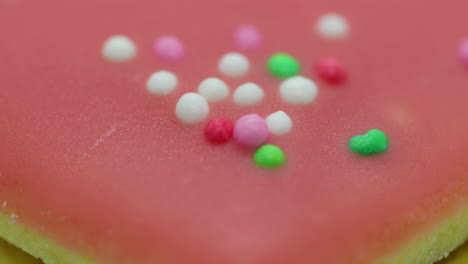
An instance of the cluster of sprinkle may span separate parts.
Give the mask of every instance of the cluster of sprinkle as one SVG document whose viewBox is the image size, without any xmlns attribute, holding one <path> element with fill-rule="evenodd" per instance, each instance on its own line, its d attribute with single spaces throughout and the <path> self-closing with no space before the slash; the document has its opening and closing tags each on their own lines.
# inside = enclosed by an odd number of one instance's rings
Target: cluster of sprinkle
<svg viewBox="0 0 468 264">
<path fill-rule="evenodd" d="M 222 116 L 209 120 L 204 129 L 205 139 L 214 144 L 223 144 L 232 139 L 242 147 L 256 149 L 252 160 L 259 166 L 265 168 L 274 168 L 282 166 L 286 160 L 285 154 L 279 147 L 267 143 L 271 134 L 279 136 L 287 134 L 292 131 L 293 123 L 289 115 L 282 111 L 276 111 L 265 118 L 253 113 L 242 116 L 234 123 Z M 274 76 L 283 80 L 278 87 L 279 94 L 285 103 L 300 105 L 306 105 L 312 103 L 318 95 L 318 87 L 312 80 L 298 75 L 301 70 L 300 63 L 291 55 L 284 53 L 278 53 L 271 56 L 266 63 L 267 70 Z M 199 84 L 197 93 L 187 93 L 181 96 L 176 105 L 176 116 L 183 124 L 194 124 L 203 121 L 209 114 L 209 105 L 226 99 L 230 94 L 229 86 L 222 80 L 213 76 L 204 80 Z M 236 52 L 231 52 L 222 56 L 217 65 L 219 73 L 226 78 L 236 78 L 246 75 L 250 69 L 249 59 L 243 54 Z M 247 82 L 238 86 L 232 94 L 232 101 L 239 106 L 251 106 L 261 103 L 265 96 L 264 89 L 254 82 Z M 252 26 L 243 26 L 235 32 L 234 38 L 239 48 L 253 49 L 260 46 L 261 34 Z M 148 90 L 153 93 L 158 90 L 165 92 L 173 88 L 176 81 L 173 74 L 169 76 L 167 72 L 156 72 L 149 80 L 147 84 Z M 161 76 L 159 81 L 153 81 L 157 76 Z M 243 37 L 248 36 L 243 41 Z"/>
<path fill-rule="evenodd" d="M 215 117 L 208 122 L 205 127 L 204 133 L 207 140 L 215 144 L 224 144 L 232 138 L 239 144 L 244 147 L 251 148 L 257 148 L 253 160 L 259 166 L 265 168 L 274 168 L 279 167 L 285 163 L 286 157 L 283 151 L 277 146 L 264 143 L 270 138 L 270 133 L 280 135 L 288 133 L 292 128 L 292 121 L 284 112 L 279 111 L 268 116 L 266 120 L 256 114 L 251 114 L 245 115 L 238 119 L 235 124 L 223 117 Z"/>
<path fill-rule="evenodd" d="M 277 146 L 267 143 L 271 134 L 281 136 L 292 132 L 293 122 L 290 116 L 283 111 L 277 111 L 264 118 L 254 113 L 242 116 L 234 123 L 224 117 L 216 117 L 209 120 L 204 129 L 205 139 L 214 144 L 223 144 L 228 142 L 231 138 L 243 147 L 256 149 L 252 159 L 259 166 L 265 168 L 274 168 L 282 166 L 286 161 L 285 153 Z M 278 92 L 282 100 L 286 103 L 296 105 L 308 105 L 316 99 L 319 90 L 315 82 L 306 77 L 299 75 L 302 69 L 300 63 L 291 55 L 287 53 L 276 53 L 271 56 L 266 63 L 267 70 L 274 76 L 282 80 L 278 87 Z M 214 103 L 227 99 L 230 95 L 230 90 L 227 84 L 219 78 L 209 77 L 199 83 L 197 93 L 193 92 L 186 93 L 181 96 L 175 106 L 175 114 L 180 122 L 186 124 L 193 124 L 201 122 L 208 117 L 210 109 L 210 103 Z M 111 62 L 123 62 L 133 59 L 137 53 L 136 45 L 127 36 L 117 35 L 108 39 L 104 44 L 102 51 L 103 56 Z M 388 141 L 384 133 L 378 130 L 371 130 L 367 134 L 353 138 L 349 143 L 350 150 L 363 155 L 370 155 L 385 151 L 388 145 Z M 227 78 L 236 78 L 246 75 L 250 69 L 250 61 L 245 55 L 238 52 L 228 52 L 220 58 L 217 66 L 219 74 Z M 153 45 L 153 53 L 163 61 L 174 62 L 182 60 L 186 54 L 186 50 L 181 40 L 174 36 L 168 35 L 157 38 Z M 312 68 L 320 79 L 330 84 L 341 84 L 347 80 L 348 74 L 344 65 L 338 60 L 331 57 L 320 59 Z M 318 21 L 316 27 L 317 33 L 324 38 L 339 39 L 349 35 L 349 26 L 345 18 L 338 14 L 330 13 L 322 16 Z M 178 87 L 178 77 L 173 72 L 162 70 L 154 73 L 147 79 L 146 88 L 149 93 L 158 96 L 163 96 L 171 93 Z M 232 100 L 239 106 L 251 106 L 261 103 L 265 96 L 265 92 L 260 86 L 253 82 L 247 82 L 237 87 L 232 94 Z M 241 50 L 254 50 L 262 46 L 263 38 L 257 28 L 251 25 L 241 25 L 234 33 L 234 44 Z M 468 61 L 468 42 L 460 47 L 460 55 L 463 61 Z"/>
</svg>

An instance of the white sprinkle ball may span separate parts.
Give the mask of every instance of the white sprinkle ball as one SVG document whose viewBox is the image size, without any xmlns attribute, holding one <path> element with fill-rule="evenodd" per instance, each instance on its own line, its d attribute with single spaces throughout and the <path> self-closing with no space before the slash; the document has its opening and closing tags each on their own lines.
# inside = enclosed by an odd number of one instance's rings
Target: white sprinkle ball
<svg viewBox="0 0 468 264">
<path fill-rule="evenodd" d="M 245 75 L 248 71 L 250 67 L 250 63 L 247 57 L 239 53 L 233 52 L 229 53 L 228 53 L 221 58 L 218 65 L 219 72 L 224 75 L 230 77 L 239 77 Z"/>
<path fill-rule="evenodd" d="M 313 81 L 302 76 L 297 76 L 284 80 L 280 86 L 280 94 L 282 99 L 287 102 L 293 104 L 297 104 L 302 105 L 311 103 L 317 97 L 318 93 L 318 87 Z"/>
<path fill-rule="evenodd" d="M 336 13 L 328 13 L 321 16 L 318 21 L 316 27 L 318 34 L 325 38 L 336 39 L 342 38 L 346 37 L 349 33 L 349 25 L 345 18 L 341 15 Z"/>
<path fill-rule="evenodd" d="M 259 103 L 263 100 L 264 96 L 264 93 L 263 89 L 256 84 L 254 83 L 247 83 L 240 85 L 235 91 L 233 95 L 234 102 L 239 105 L 244 106 L 248 106 L 255 105 Z"/>
<path fill-rule="evenodd" d="M 148 78 L 146 86 L 149 93 L 156 95 L 166 95 L 170 93 L 177 88 L 178 80 L 177 76 L 173 73 L 168 71 L 158 71 L 154 73 Z"/>
<path fill-rule="evenodd" d="M 204 97 L 207 101 L 211 102 L 215 102 L 220 101 L 226 98 L 229 94 L 229 89 L 227 85 L 221 80 L 217 78 L 208 78 L 203 81 L 199 84 L 198 90 L 199 94 Z"/>
<path fill-rule="evenodd" d="M 133 41 L 127 37 L 123 35 L 114 35 L 107 39 L 104 44 L 102 48 L 102 55 L 108 60 L 114 62 L 123 62 L 128 61 L 132 59 L 136 56 L 137 49 Z"/>
<path fill-rule="evenodd" d="M 284 135 L 288 133 L 292 130 L 293 126 L 291 118 L 283 111 L 277 111 L 277 112 L 270 114 L 266 119 L 267 124 L 271 134 L 278 135 Z"/>
<path fill-rule="evenodd" d="M 205 98 L 200 95 L 196 93 L 187 93 L 182 95 L 176 105 L 176 115 L 179 120 L 184 123 L 188 124 L 192 124 L 197 123 L 204 120 L 208 115 L 209 111 L 209 107 L 208 103 Z"/>
</svg>

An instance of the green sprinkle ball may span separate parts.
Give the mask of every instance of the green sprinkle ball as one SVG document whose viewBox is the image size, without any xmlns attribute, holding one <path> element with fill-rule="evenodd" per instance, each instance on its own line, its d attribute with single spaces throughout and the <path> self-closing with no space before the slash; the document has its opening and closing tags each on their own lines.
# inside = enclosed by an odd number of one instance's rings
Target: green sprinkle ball
<svg viewBox="0 0 468 264">
<path fill-rule="evenodd" d="M 282 78 L 288 78 L 297 75 L 300 71 L 300 65 L 296 59 L 290 55 L 285 53 L 277 53 L 270 57 L 267 64 L 268 70 L 275 76 Z"/>
<path fill-rule="evenodd" d="M 389 141 L 385 133 L 381 131 L 376 129 L 372 129 L 365 134 L 353 137 L 349 142 L 349 148 L 354 152 L 364 156 L 374 155 L 375 154 L 384 152 L 388 149 Z"/>
<path fill-rule="evenodd" d="M 254 156 L 254 160 L 255 162 L 259 167 L 271 169 L 269 168 L 276 168 L 281 166 L 285 163 L 286 159 L 284 152 L 278 147 L 274 145 L 268 144 L 262 146 L 255 152 Z"/>
</svg>

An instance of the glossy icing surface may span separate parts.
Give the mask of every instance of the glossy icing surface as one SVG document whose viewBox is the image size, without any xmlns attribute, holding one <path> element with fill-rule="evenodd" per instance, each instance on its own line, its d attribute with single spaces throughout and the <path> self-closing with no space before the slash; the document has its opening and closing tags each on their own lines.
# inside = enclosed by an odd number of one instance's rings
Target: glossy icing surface
<svg viewBox="0 0 468 264">
<path fill-rule="evenodd" d="M 245 0 L 159 1 L 142 0 L 36 1 L 0 1 L 0 172 L 0 199 L 8 201 L 8 207 L 2 210 L 15 212 L 23 222 L 77 250 L 81 250 L 109 263 L 211 263 L 365 263 L 393 250 L 423 228 L 440 220 L 449 209 L 464 201 L 467 193 L 468 149 L 467 123 L 468 74 L 457 62 L 454 52 L 459 41 L 466 36 L 466 0 L 455 0 L 450 2 L 414 0 L 376 1 L 369 0 L 347 1 L 249 1 Z M 278 110 L 285 110 L 294 121 L 294 130 L 286 136 L 270 138 L 270 143 L 280 146 L 287 156 L 287 164 L 276 172 L 256 168 L 251 159 L 253 151 L 243 150 L 233 143 L 221 146 L 208 145 L 203 136 L 204 123 L 188 126 L 177 121 L 174 111 L 175 103 L 183 93 L 196 91 L 198 84 L 207 77 L 218 76 L 217 63 L 221 56 L 236 49 L 231 37 L 238 26 L 247 23 L 255 25 L 263 36 L 263 47 L 245 54 L 250 59 L 251 69 L 247 76 L 237 79 L 222 78 L 232 89 L 247 81 L 255 82 L 265 89 L 265 99 L 260 105 L 239 107 L 230 100 L 211 105 L 210 118 L 221 115 L 234 120 L 245 114 L 257 113 L 264 117 Z M 279 80 L 268 74 L 265 65 L 268 57 L 277 52 L 289 52 L 302 63 L 302 75 L 317 80 L 321 91 L 313 104 L 305 106 L 286 105 L 278 97 Z M 348 139 L 374 128 L 385 131 L 392 144 L 386 153 L 371 157 L 359 157 L 347 149 Z M 126 34 L 137 44 L 139 54 L 135 60 L 122 64 L 111 64 L 100 56 L 101 45 L 111 34 Z M 321 81 L 308 68 L 324 56 L 338 57 L 349 68 L 349 81 L 341 87 L 332 87 Z M 352 30 L 345 40 L 323 40 L 314 32 L 316 19 L 324 12 L 339 11 L 348 19 Z M 166 34 L 177 35 L 186 46 L 186 57 L 177 63 L 157 60 L 152 49 L 154 38 Z M 155 70 L 170 70 L 179 76 L 179 88 L 167 97 L 155 97 L 146 92 L 145 81 Z"/>
</svg>

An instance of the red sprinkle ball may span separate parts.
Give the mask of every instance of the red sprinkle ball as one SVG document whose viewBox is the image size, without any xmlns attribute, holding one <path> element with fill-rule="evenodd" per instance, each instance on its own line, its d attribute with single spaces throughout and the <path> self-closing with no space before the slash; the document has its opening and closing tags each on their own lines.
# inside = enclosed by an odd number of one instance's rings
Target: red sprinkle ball
<svg viewBox="0 0 468 264">
<path fill-rule="evenodd" d="M 234 126 L 232 122 L 229 120 L 223 117 L 215 117 L 209 121 L 205 127 L 204 133 L 207 140 L 213 143 L 215 143 L 219 144 L 227 142 L 232 137 L 233 133 Z"/>
<path fill-rule="evenodd" d="M 319 61 L 315 66 L 315 70 L 321 79 L 330 83 L 334 84 L 338 84 L 342 83 L 347 80 L 348 74 L 346 69 L 343 64 L 336 59 L 329 57 L 330 58 L 325 58 Z"/>
</svg>

